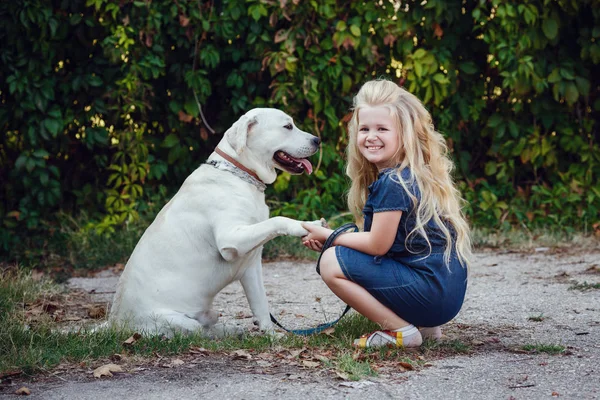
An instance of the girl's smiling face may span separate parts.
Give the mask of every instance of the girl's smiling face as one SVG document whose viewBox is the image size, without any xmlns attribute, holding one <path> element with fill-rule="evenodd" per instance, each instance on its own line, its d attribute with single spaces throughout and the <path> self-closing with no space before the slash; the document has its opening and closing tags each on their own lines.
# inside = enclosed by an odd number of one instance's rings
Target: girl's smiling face
<svg viewBox="0 0 600 400">
<path fill-rule="evenodd" d="M 384 106 L 376 106 L 374 107 L 366 107 L 358 109 L 358 120 L 357 145 L 361 154 L 370 162 L 376 166 L 380 172 L 383 169 L 395 166 L 400 143 L 398 129 L 394 119 L 390 114 L 390 110 Z"/>
</svg>

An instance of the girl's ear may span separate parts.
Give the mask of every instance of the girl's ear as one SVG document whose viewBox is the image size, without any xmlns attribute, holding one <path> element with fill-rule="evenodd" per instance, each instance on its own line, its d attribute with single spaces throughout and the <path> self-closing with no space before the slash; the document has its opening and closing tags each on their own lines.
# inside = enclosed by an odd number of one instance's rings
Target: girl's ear
<svg viewBox="0 0 600 400">
<path fill-rule="evenodd" d="M 249 118 L 244 115 L 237 121 L 226 131 L 224 135 L 227 141 L 237 154 L 241 154 L 246 146 L 247 137 L 252 127 L 258 123 L 256 116 Z"/>
</svg>

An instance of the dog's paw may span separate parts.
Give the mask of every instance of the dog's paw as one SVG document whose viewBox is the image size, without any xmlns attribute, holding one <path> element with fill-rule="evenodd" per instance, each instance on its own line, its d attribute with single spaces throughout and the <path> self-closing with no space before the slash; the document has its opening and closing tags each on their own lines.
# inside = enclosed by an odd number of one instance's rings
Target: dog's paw
<svg viewBox="0 0 600 400">
<path fill-rule="evenodd" d="M 213 326 L 217 323 L 219 315 L 218 313 L 212 310 L 208 310 L 206 311 L 201 311 L 195 314 L 193 318 L 198 321 L 201 325 L 205 327 L 209 327 Z"/>
<path fill-rule="evenodd" d="M 302 227 L 301 222 L 297 221 L 295 221 L 295 223 L 290 226 L 287 234 L 291 236 L 301 237 L 305 236 L 309 233 L 306 229 Z"/>
</svg>

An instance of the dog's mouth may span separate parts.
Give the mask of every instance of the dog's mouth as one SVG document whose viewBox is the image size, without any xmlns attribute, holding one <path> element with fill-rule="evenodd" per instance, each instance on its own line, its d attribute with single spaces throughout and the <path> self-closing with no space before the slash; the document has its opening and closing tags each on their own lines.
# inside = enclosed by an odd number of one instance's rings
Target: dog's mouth
<svg viewBox="0 0 600 400">
<path fill-rule="evenodd" d="M 281 150 L 275 153 L 273 157 L 275 161 L 281 168 L 287 172 L 294 174 L 301 174 L 305 171 L 309 176 L 313 170 L 311 162 L 306 159 L 302 158 L 296 158 Z"/>
</svg>

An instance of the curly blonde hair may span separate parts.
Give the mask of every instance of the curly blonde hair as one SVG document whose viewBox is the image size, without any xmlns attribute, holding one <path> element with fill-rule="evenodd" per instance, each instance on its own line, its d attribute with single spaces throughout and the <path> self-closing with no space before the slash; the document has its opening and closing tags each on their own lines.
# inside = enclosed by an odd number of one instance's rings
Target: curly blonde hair
<svg viewBox="0 0 600 400">
<path fill-rule="evenodd" d="M 444 235 L 447 243 L 444 255 L 445 263 L 449 265 L 453 245 L 459 259 L 464 266 L 468 266 L 472 254 L 471 249 L 470 229 L 461 209 L 464 201 L 454 184 L 451 175 L 454 166 L 448 155 L 448 150 L 444 137 L 434 129 L 431 115 L 418 98 L 393 82 L 387 80 L 379 79 L 365 83 L 354 98 L 352 119 L 348 123 L 349 144 L 347 148 L 347 165 L 346 172 L 352 181 L 348 196 L 348 206 L 358 224 L 362 225 L 363 219 L 362 210 L 367 200 L 368 186 L 376 180 L 378 175 L 378 168 L 361 155 L 357 145 L 358 122 L 358 111 L 364 107 L 383 106 L 389 109 L 391 116 L 395 119 L 399 136 L 400 149 L 396 153 L 393 165 L 397 165 L 396 178 L 410 196 L 416 208 L 416 225 L 406 238 L 407 242 L 414 235 L 421 235 L 432 248 L 424 228 L 432 218 Z M 408 189 L 408 184 L 417 183 L 421 196 L 420 202 Z M 411 174 L 408 183 L 401 178 L 400 171 L 408 167 Z M 453 227 L 456 233 L 455 244 L 446 223 Z"/>
</svg>

